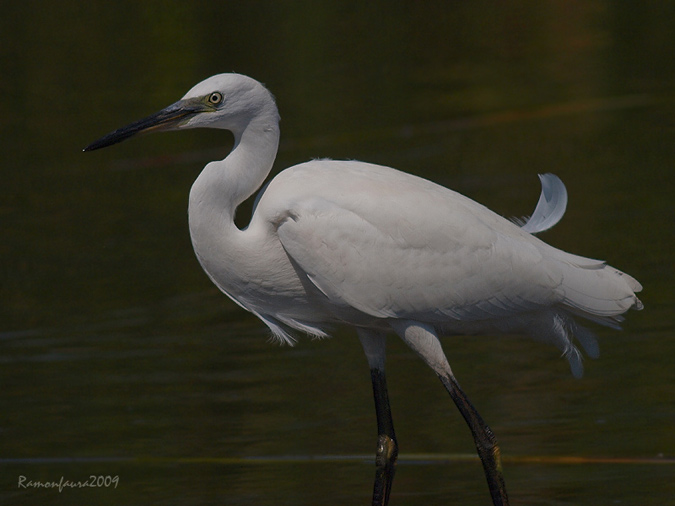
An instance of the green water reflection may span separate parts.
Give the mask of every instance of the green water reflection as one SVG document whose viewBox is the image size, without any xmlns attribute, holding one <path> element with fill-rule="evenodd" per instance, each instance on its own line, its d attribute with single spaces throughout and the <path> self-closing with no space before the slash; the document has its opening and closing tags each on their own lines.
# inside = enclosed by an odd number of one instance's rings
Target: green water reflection
<svg viewBox="0 0 675 506">
<path fill-rule="evenodd" d="M 0 174 L 0 503 L 5 504 L 367 504 L 371 488 L 375 425 L 367 366 L 358 342 L 348 330 L 324 342 L 305 340 L 293 349 L 270 344 L 264 326 L 216 292 L 197 264 L 189 241 L 185 208 L 190 185 L 206 161 L 227 154 L 231 140 L 219 132 L 198 131 L 143 137 L 99 153 L 81 154 L 80 149 L 102 134 L 174 101 L 196 82 L 214 73 L 234 70 L 264 81 L 277 97 L 282 117 L 282 144 L 275 170 L 315 157 L 355 158 L 393 166 L 449 185 L 509 217 L 530 213 L 539 195 L 537 172 L 556 172 L 567 184 L 571 200 L 565 220 L 542 237 L 557 247 L 611 262 L 643 282 L 645 311 L 630 314 L 623 333 L 598 328 L 602 358 L 588 362 L 586 378 L 576 382 L 555 350 L 519 337 L 452 338 L 444 342 L 453 370 L 502 443 L 509 490 L 517 504 L 675 504 L 674 464 L 640 461 L 674 454 L 673 225 L 673 166 L 675 156 L 675 66 L 672 62 L 674 4 L 664 2 L 390 3 L 322 2 L 47 2 L 4 3 L 0 24 Z M 432 373 L 402 344 L 391 339 L 388 363 L 391 400 L 403 455 L 391 504 L 486 504 L 489 499 L 478 461 L 404 459 L 410 454 L 473 455 L 471 436 Z M 90 475 L 120 475 L 119 487 L 56 491 L 19 489 L 19 475 L 35 480 L 84 480 Z M 608 457 L 606 462 L 563 463 L 557 457 Z M 330 455 L 357 458 L 316 460 Z"/>
</svg>

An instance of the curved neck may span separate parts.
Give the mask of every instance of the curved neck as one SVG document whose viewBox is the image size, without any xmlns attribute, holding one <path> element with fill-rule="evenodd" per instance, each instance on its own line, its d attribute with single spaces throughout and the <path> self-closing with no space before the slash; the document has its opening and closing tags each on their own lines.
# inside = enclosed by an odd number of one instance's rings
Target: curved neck
<svg viewBox="0 0 675 506">
<path fill-rule="evenodd" d="M 223 228 L 236 228 L 233 221 L 236 208 L 262 185 L 271 170 L 277 152 L 279 139 L 278 115 L 275 107 L 254 117 L 238 129 L 233 129 L 235 140 L 233 149 L 224 160 L 211 162 L 204 167 L 191 189 L 189 203 L 189 215 L 190 229 L 195 248 L 204 241 L 208 241 L 215 235 L 222 234 Z"/>
</svg>

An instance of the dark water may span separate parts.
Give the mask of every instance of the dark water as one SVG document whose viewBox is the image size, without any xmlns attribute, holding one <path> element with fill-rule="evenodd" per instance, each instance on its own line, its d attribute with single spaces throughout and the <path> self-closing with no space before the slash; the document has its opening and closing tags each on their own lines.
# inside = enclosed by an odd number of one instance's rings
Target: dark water
<svg viewBox="0 0 675 506">
<path fill-rule="evenodd" d="M 190 185 L 206 161 L 226 154 L 232 141 L 220 132 L 194 131 L 143 137 L 100 152 L 83 154 L 80 149 L 100 135 L 171 103 L 201 79 L 218 72 L 237 71 L 264 81 L 276 96 L 281 111 L 283 140 L 275 170 L 315 157 L 355 158 L 394 166 L 459 190 L 507 217 L 529 214 L 539 195 L 537 172 L 555 172 L 566 182 L 571 199 L 565 220 L 541 237 L 558 247 L 611 262 L 643 282 L 645 311 L 629 314 L 623 333 L 599 328 L 601 359 L 586 362 L 586 378 L 576 381 L 554 349 L 517 337 L 452 338 L 443 342 L 456 375 L 501 441 L 512 503 L 540 505 L 675 505 L 675 341 L 673 337 L 673 166 L 675 162 L 675 67 L 673 61 L 675 5 L 667 2 L 385 3 L 327 2 L 117 2 L 5 2 L 0 20 L 0 389 L 0 504 L 254 505 L 368 504 L 372 484 L 375 425 L 367 366 L 356 337 L 346 329 L 324 342 L 304 340 L 294 349 L 271 344 L 264 326 L 218 293 L 197 265 L 189 241 L 185 208 Z M 392 338 L 388 358 L 390 393 L 402 453 L 391 505 L 487 504 L 490 497 L 466 427 L 432 373 L 402 344 Z M 23 489 L 18 483 L 84 482 L 94 475 L 93 488 Z"/>
</svg>

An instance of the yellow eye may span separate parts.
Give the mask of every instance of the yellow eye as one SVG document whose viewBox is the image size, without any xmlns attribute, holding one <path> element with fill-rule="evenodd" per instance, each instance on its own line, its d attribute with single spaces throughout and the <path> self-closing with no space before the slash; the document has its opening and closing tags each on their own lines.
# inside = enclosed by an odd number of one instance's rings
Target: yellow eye
<svg viewBox="0 0 675 506">
<path fill-rule="evenodd" d="M 223 95 L 219 92 L 215 92 L 208 96 L 208 101 L 210 104 L 217 105 L 221 103 L 223 99 Z"/>
</svg>

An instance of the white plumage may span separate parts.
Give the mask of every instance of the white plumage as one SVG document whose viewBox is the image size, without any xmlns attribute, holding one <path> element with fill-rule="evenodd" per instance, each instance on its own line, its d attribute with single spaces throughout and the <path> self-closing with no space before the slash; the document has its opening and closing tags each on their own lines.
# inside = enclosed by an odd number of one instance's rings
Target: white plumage
<svg viewBox="0 0 675 506">
<path fill-rule="evenodd" d="M 155 115 L 106 136 L 86 149 L 96 149 L 122 140 L 140 131 L 206 127 L 232 130 L 235 138 L 234 149 L 224 160 L 208 163 L 192 187 L 189 203 L 190 232 L 197 257 L 212 281 L 228 296 L 264 321 L 279 340 L 292 343 L 294 330 L 325 337 L 333 325 L 346 323 L 357 327 L 372 368 L 384 370 L 384 347 L 375 346 L 384 332 L 394 330 L 442 377 L 453 374 L 433 336 L 460 333 L 522 332 L 559 347 L 568 359 L 575 377 L 582 374 L 581 356 L 571 337 L 576 336 L 590 357 L 598 355 L 598 346 L 591 332 L 576 324 L 573 315 L 616 328 L 629 307 L 642 308 L 635 294 L 642 288 L 635 279 L 598 260 L 573 255 L 547 245 L 531 234 L 551 227 L 563 216 L 568 198 L 563 184 L 555 175 L 542 176 L 542 195 L 532 218 L 521 227 L 460 194 L 421 178 L 383 166 L 354 161 L 313 160 L 281 171 L 260 194 L 249 226 L 241 231 L 233 224 L 236 207 L 260 187 L 272 168 L 279 141 L 279 118 L 273 96 L 257 81 L 237 74 L 221 74 L 207 79 L 190 90 L 182 100 Z"/>
<path fill-rule="evenodd" d="M 299 297 L 318 302 L 321 307 L 308 306 L 309 314 L 299 314 L 281 298 L 274 303 L 266 291 L 263 295 L 250 285 L 231 295 L 262 316 L 281 340 L 291 340 L 280 324 L 319 335 L 327 333 L 326 324 L 343 322 L 386 329 L 388 318 L 405 319 L 430 324 L 440 333 L 526 332 L 553 343 L 566 353 L 576 376 L 582 372 L 578 354 L 571 341 L 571 332 L 578 328 L 568 316 L 573 313 L 614 327 L 620 315 L 638 302 L 633 292 L 641 288 L 635 280 L 600 261 L 571 255 L 547 245 L 518 226 L 469 199 L 423 179 L 385 167 L 356 162 L 319 160 L 289 168 L 274 179 L 260 199 L 250 226 L 244 233 L 259 238 L 271 234 L 278 245 L 279 262 L 287 261 L 295 269 L 286 269 L 289 278 L 277 280 L 275 288 L 281 292 L 300 291 Z M 227 292 L 228 286 L 214 275 L 216 282 Z M 261 279 L 273 273 L 258 272 Z"/>
</svg>

